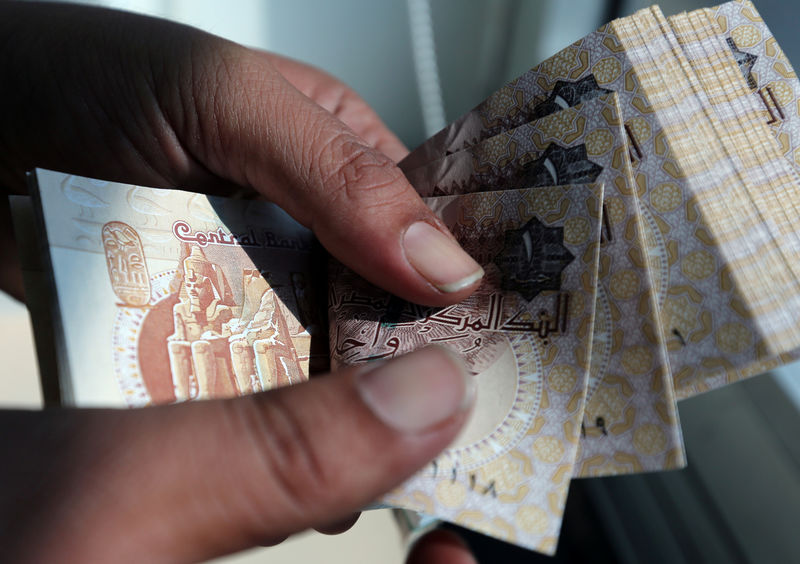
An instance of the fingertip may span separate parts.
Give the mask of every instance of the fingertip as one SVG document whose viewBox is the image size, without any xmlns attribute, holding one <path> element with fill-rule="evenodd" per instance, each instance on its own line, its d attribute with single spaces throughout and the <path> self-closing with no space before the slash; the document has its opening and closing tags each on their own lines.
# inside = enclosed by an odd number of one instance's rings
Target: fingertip
<svg viewBox="0 0 800 564">
<path fill-rule="evenodd" d="M 470 255 L 466 253 L 452 236 L 444 233 L 438 228 L 422 219 L 409 225 L 403 236 L 403 247 L 406 258 L 414 270 L 444 296 L 458 295 L 474 287 L 484 277 L 484 270 Z"/>
<path fill-rule="evenodd" d="M 356 512 L 340 520 L 325 525 L 315 527 L 316 530 L 321 533 L 327 535 L 337 535 L 345 532 L 352 528 L 359 518 L 360 518 L 361 512 Z"/>
<path fill-rule="evenodd" d="M 322 157 L 316 160 L 317 180 L 307 185 L 302 198 L 294 198 L 295 217 L 308 217 L 307 221 L 326 249 L 350 268 L 371 282 L 402 298 L 422 305 L 441 306 L 453 304 L 469 296 L 479 285 L 484 273 L 480 265 L 462 249 L 458 242 L 420 197 L 393 160 L 349 134 L 340 132 L 326 134 L 334 140 L 322 145 Z M 327 123 L 328 130 L 336 130 L 335 124 Z M 325 123 L 317 123 L 318 128 L 326 128 Z"/>
<path fill-rule="evenodd" d="M 430 346 L 397 358 L 358 375 L 356 382 L 361 398 L 379 420 L 401 433 L 418 434 L 428 432 L 446 422 L 469 411 L 475 397 L 475 382 L 465 367 L 463 361 L 447 349 L 439 346 Z"/>
<path fill-rule="evenodd" d="M 288 539 L 290 535 L 282 535 L 277 537 L 270 537 L 263 540 L 258 543 L 258 546 L 265 547 L 272 547 L 282 543 L 283 542 Z"/>
<path fill-rule="evenodd" d="M 466 543 L 456 534 L 446 529 L 436 529 L 424 535 L 414 543 L 406 560 L 407 564 L 432 564 L 436 563 L 459 564 L 478 564 Z"/>
</svg>

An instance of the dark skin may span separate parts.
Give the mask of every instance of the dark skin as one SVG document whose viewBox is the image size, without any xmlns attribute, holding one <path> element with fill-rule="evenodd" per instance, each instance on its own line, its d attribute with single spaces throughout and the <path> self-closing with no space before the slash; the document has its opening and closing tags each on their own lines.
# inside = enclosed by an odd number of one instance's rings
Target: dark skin
<svg viewBox="0 0 800 564">
<path fill-rule="evenodd" d="M 394 164 L 408 152 L 357 94 L 327 74 L 292 60 L 245 48 L 194 29 L 151 18 L 74 6 L 0 2 L 0 107 L 8 109 L 0 117 L 0 184 L 6 193 L 25 193 L 24 172 L 37 167 L 150 186 L 187 188 L 225 194 L 247 191 L 274 201 L 314 232 L 333 255 L 368 279 L 405 299 L 432 305 L 449 305 L 469 296 L 479 282 L 448 286 L 416 263 L 403 237 L 410 225 L 421 220 L 449 237 Z M 0 542 L 6 559 L 28 561 L 199 561 L 256 545 L 274 543 L 311 526 L 332 534 L 348 529 L 359 509 L 405 480 L 451 442 L 466 419 L 468 408 L 460 405 L 423 428 L 407 429 L 385 418 L 365 396 L 364 377 L 352 368 L 298 386 L 244 398 L 137 410 L 0 411 Z M 0 287 L 22 300 L 24 296 L 5 197 L 1 199 Z M 449 533 L 438 533 L 419 542 L 409 557 L 411 562 L 473 562 L 466 548 Z M 459 367 L 445 354 L 417 353 L 414 373 L 443 374 L 441 397 L 457 399 L 466 394 Z M 467 271 L 443 267 L 448 277 Z"/>
</svg>

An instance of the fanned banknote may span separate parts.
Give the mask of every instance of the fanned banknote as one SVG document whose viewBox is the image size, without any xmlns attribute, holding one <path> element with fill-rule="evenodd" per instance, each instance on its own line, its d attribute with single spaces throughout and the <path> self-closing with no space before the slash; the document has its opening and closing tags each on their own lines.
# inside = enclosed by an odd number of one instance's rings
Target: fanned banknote
<svg viewBox="0 0 800 564">
<path fill-rule="evenodd" d="M 687 181 L 683 195 L 689 225 L 674 214 L 660 214 L 677 251 L 676 268 L 672 268 L 662 316 L 665 332 L 682 337 L 670 346 L 670 361 L 676 387 L 684 397 L 761 371 L 794 353 L 799 340 L 793 319 L 797 316 L 798 281 L 788 257 L 794 253 L 796 235 L 785 227 L 794 214 L 792 204 L 780 205 L 775 198 L 788 197 L 789 202 L 797 182 L 796 174 L 781 157 L 765 124 L 759 130 L 744 107 L 737 107 L 731 93 L 743 79 L 726 44 L 708 59 L 707 22 L 700 18 L 702 11 L 674 17 L 672 27 L 654 7 L 618 23 L 619 35 L 641 37 L 643 28 L 653 34 L 639 49 L 629 49 L 631 57 L 641 68 L 654 63 L 653 72 L 641 72 L 640 88 L 649 98 L 661 100 L 652 107 L 662 118 L 666 143 Z M 665 205 L 650 195 L 653 209 Z M 768 292 L 763 284 L 765 274 L 772 280 Z M 670 32 L 673 26 L 679 30 L 680 37 Z"/>
<path fill-rule="evenodd" d="M 793 320 L 793 297 L 796 291 L 798 238 L 795 230 L 800 185 L 792 148 L 797 142 L 797 107 L 787 103 L 787 90 L 798 82 L 782 75 L 780 83 L 772 80 L 778 69 L 785 74 L 791 70 L 762 22 L 759 30 L 749 18 L 758 16 L 751 4 L 734 2 L 723 5 L 717 11 L 729 17 L 714 17 L 715 10 L 702 10 L 670 17 L 669 23 L 698 83 L 697 87 L 716 137 L 730 160 L 739 164 L 737 182 L 744 188 L 739 190 L 746 198 L 737 205 L 727 197 L 727 208 L 750 209 L 749 221 L 760 225 L 748 225 L 746 217 L 735 218 L 727 210 L 709 222 L 722 254 L 731 257 L 727 265 L 738 286 L 744 289 L 747 304 L 756 304 L 765 293 L 760 280 L 767 271 L 774 280 L 786 280 L 770 287 L 773 306 L 783 317 L 782 322 L 775 313 L 753 311 L 732 301 L 742 317 L 757 317 L 744 324 L 752 334 L 762 333 L 763 343 L 754 350 L 727 350 L 727 356 L 705 361 L 703 366 L 685 366 L 675 377 L 676 396 L 682 397 L 744 377 L 760 373 L 797 357 L 796 335 Z M 728 18 L 735 20 L 746 13 L 751 24 L 736 25 L 732 34 L 725 34 L 717 22 L 727 23 Z M 763 72 L 753 72 L 756 61 L 766 59 L 766 49 L 772 50 L 772 60 Z M 762 44 L 758 56 L 740 49 L 733 37 L 746 49 Z M 720 164 L 715 173 L 722 178 L 733 167 Z M 729 314 L 726 326 L 735 327 L 740 320 Z M 775 257 L 772 265 L 765 265 L 764 254 Z M 741 340 L 730 342 L 730 349 L 740 348 Z M 707 199 L 720 200 L 722 195 L 711 193 Z M 791 305 L 786 310 L 778 303 Z M 751 257 L 763 257 L 758 262 Z M 727 230 L 720 228 L 727 223 Z"/>
<path fill-rule="evenodd" d="M 311 372 L 328 364 L 328 332 L 320 302 L 325 300 L 325 286 L 311 281 L 328 279 L 310 233 L 274 205 L 112 183 L 38 170 L 32 201 L 15 201 L 19 220 L 25 203 L 32 207 L 39 229 L 17 229 L 23 238 L 34 240 L 39 233 L 57 328 L 55 337 L 63 404 L 84 406 L 145 405 L 248 394 L 305 381 Z M 455 444 L 429 468 L 385 500 L 396 506 L 420 510 L 544 552 L 554 550 L 580 434 L 591 354 L 603 195 L 602 184 L 436 198 L 428 202 L 487 270 L 486 282 L 475 295 L 458 305 L 435 311 L 404 302 L 376 289 L 340 267 L 331 279 L 328 300 L 333 322 L 330 336 L 334 363 L 355 363 L 391 357 L 435 341 L 462 352 L 478 377 L 479 397 L 468 425 Z"/>
<path fill-rule="evenodd" d="M 777 139 L 784 154 L 796 162 L 797 78 L 751 2 L 730 2 L 719 7 L 671 19 L 676 27 L 684 17 L 693 22 L 678 29 L 681 42 L 657 6 L 610 23 L 520 76 L 426 142 L 400 164 L 409 174 L 431 160 L 466 148 L 507 129 L 611 91 L 618 93 L 636 180 L 640 190 L 648 260 L 658 295 L 659 312 L 676 389 L 683 398 L 773 367 L 796 357 L 798 340 L 793 320 L 797 318 L 796 278 L 793 271 L 794 236 L 791 229 L 796 198 L 787 197 L 792 185 L 785 170 L 761 171 L 768 176 L 784 176 L 784 191 L 770 190 L 771 204 L 744 180 L 748 161 L 759 166 L 775 160 L 757 150 Z M 739 147 L 750 148 L 734 153 L 716 137 L 713 111 L 706 89 L 713 85 L 720 93 L 741 87 L 743 73 L 750 90 L 749 103 L 761 105 L 760 120 L 774 129 L 772 136 L 751 129 L 739 134 Z M 727 50 L 715 54 L 736 61 L 741 71 L 739 78 L 729 74 L 702 81 L 703 69 L 686 40 L 687 33 L 711 32 L 708 20 L 713 12 L 718 44 L 723 41 Z M 764 273 L 770 273 L 778 289 L 761 290 Z M 740 184 L 735 191 L 725 184 L 732 177 Z M 750 119 L 736 112 L 737 121 Z"/>
<path fill-rule="evenodd" d="M 356 364 L 391 357 L 431 344 L 446 346 L 464 357 L 478 384 L 473 416 L 456 441 L 427 468 L 386 497 L 384 502 L 438 516 L 496 537 L 545 552 L 554 552 L 581 429 L 592 344 L 602 208 L 602 185 L 539 188 L 432 198 L 427 202 L 458 239 L 464 249 L 482 265 L 486 273 L 482 285 L 471 297 L 456 305 L 443 308 L 425 308 L 398 299 L 368 283 L 336 261 L 331 268 L 329 308 L 332 364 Z"/>
<path fill-rule="evenodd" d="M 800 170 L 800 109 L 797 104 L 800 99 L 800 83 L 790 63 L 767 26 L 750 1 L 727 2 L 715 8 L 694 12 L 715 20 L 716 26 L 713 32 L 724 40 L 737 64 L 753 99 L 766 115 L 762 114 L 760 122 L 768 124 L 783 150 L 783 154 Z"/>
<path fill-rule="evenodd" d="M 636 196 L 637 188 L 631 175 L 626 135 L 620 118 L 616 94 L 611 93 L 585 102 L 491 137 L 474 146 L 408 172 L 409 181 L 423 194 L 471 192 L 506 186 L 538 186 L 561 183 L 597 181 L 606 185 L 603 242 L 600 253 L 600 268 L 592 362 L 577 475 L 588 475 L 661 469 L 679 467 L 684 463 L 681 437 L 666 357 L 666 349 L 656 311 L 657 289 L 651 281 L 642 234 L 640 207 Z"/>
</svg>

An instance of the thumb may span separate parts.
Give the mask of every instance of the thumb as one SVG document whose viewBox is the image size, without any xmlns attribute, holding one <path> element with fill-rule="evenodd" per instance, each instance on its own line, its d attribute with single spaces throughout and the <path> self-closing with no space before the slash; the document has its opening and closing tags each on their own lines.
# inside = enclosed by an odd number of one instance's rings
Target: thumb
<svg viewBox="0 0 800 564">
<path fill-rule="evenodd" d="M 312 230 L 331 253 L 363 277 L 393 293 L 417 303 L 444 305 L 462 300 L 474 290 L 483 273 L 481 267 L 463 251 L 445 227 L 433 215 L 393 161 L 367 143 L 333 115 L 302 94 L 279 74 L 266 54 L 237 47 L 222 48 L 211 49 L 207 66 L 222 65 L 226 71 L 198 73 L 196 91 L 223 94 L 194 96 L 200 135 L 183 136 L 200 142 L 200 158 L 218 174 L 263 193 Z"/>
<path fill-rule="evenodd" d="M 67 411 L 24 414 L 4 412 L 3 460 L 14 462 L 0 469 L 6 493 L 0 516 L 15 515 L 2 529 L 3 545 L 12 551 L 36 547 L 38 560 L 97 561 L 203 560 L 344 518 L 403 481 L 451 442 L 465 419 L 474 389 L 461 364 L 442 349 L 431 347 L 383 364 L 347 369 L 297 386 L 243 398 L 128 411 L 101 410 Z M 28 420 L 8 421 L 9 416 Z"/>
</svg>

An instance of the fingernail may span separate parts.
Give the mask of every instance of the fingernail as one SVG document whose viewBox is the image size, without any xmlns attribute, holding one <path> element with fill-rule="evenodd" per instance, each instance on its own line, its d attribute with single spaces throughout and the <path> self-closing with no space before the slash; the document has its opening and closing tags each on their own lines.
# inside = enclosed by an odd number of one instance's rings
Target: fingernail
<svg viewBox="0 0 800 564">
<path fill-rule="evenodd" d="M 431 346 L 380 365 L 359 375 L 357 385 L 363 399 L 377 417 L 393 428 L 403 432 L 419 432 L 436 425 L 471 406 L 475 393 L 474 379 L 467 373 L 461 360 L 441 347 Z"/>
<path fill-rule="evenodd" d="M 443 292 L 450 293 L 458 291 L 469 286 L 483 277 L 484 272 L 481 266 L 473 259 L 452 239 L 433 226 L 423 221 L 418 221 L 410 226 L 404 236 L 403 243 L 407 259 L 416 270 L 433 285 Z"/>
</svg>

